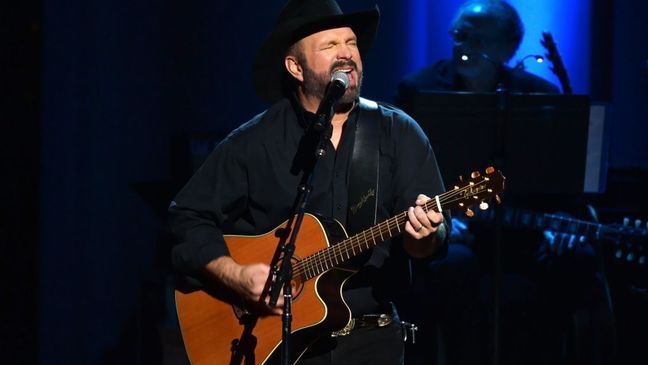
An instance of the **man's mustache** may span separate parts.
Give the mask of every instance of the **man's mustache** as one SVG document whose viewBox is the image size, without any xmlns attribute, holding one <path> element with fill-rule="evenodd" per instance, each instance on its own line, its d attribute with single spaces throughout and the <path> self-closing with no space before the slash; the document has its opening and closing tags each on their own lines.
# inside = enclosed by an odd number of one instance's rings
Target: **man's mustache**
<svg viewBox="0 0 648 365">
<path fill-rule="evenodd" d="M 353 70 L 357 71 L 357 65 L 354 60 L 349 60 L 347 61 L 338 61 L 333 64 L 330 68 L 330 73 L 331 73 L 337 68 L 343 67 L 346 66 L 350 66 L 354 69 Z"/>
</svg>

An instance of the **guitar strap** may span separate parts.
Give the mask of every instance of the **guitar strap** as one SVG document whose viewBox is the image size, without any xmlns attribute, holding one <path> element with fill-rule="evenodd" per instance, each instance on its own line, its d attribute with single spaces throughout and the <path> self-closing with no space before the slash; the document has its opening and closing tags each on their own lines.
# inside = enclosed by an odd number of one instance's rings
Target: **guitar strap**
<svg viewBox="0 0 648 365">
<path fill-rule="evenodd" d="M 347 221 L 347 232 L 350 236 L 376 224 L 377 214 L 377 198 L 379 183 L 379 147 L 382 116 L 376 102 L 362 98 L 359 99 L 359 113 L 355 131 L 355 135 L 349 174 L 349 187 Z"/>
</svg>

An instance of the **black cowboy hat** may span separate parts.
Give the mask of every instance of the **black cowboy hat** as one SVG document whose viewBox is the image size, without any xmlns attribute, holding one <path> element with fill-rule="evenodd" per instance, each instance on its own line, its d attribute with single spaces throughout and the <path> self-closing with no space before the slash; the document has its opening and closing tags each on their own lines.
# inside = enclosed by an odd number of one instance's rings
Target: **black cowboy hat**
<svg viewBox="0 0 648 365">
<path fill-rule="evenodd" d="M 259 96 L 270 101 L 276 101 L 282 97 L 286 87 L 287 73 L 284 66 L 285 53 L 291 45 L 307 36 L 323 30 L 341 27 L 350 27 L 357 36 L 359 50 L 362 56 L 370 49 L 375 37 L 379 21 L 379 10 L 377 6 L 373 9 L 367 11 L 344 14 L 335 0 L 289 0 L 283 9 L 273 31 L 260 48 L 253 63 L 252 78 L 256 90 Z"/>
</svg>

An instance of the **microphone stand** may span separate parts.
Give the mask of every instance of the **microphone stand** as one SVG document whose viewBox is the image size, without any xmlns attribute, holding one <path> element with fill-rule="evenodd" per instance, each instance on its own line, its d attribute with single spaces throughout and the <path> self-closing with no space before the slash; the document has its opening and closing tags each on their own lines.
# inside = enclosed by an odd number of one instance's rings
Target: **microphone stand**
<svg viewBox="0 0 648 365">
<path fill-rule="evenodd" d="M 495 68 L 496 86 L 496 106 L 494 147 L 492 157 L 494 164 L 497 168 L 503 169 L 505 160 L 505 137 L 506 126 L 508 122 L 509 106 L 508 96 L 509 92 L 503 81 L 505 68 L 504 64 L 493 59 L 483 52 L 476 52 L 472 53 L 464 54 L 460 57 L 464 61 L 468 61 L 471 56 L 477 56 L 492 64 Z M 501 340 L 501 302 L 502 280 L 502 264 L 501 260 L 502 248 L 502 208 L 497 204 L 494 208 L 495 220 L 494 255 L 493 266 L 494 264 L 493 290 L 493 346 L 492 361 L 493 365 L 500 365 Z"/>
<path fill-rule="evenodd" d="M 326 156 L 326 147 L 332 135 L 332 126 L 331 121 L 337 100 L 330 103 L 330 109 L 322 113 L 318 112 L 317 118 L 318 126 L 310 128 L 309 133 L 319 133 L 319 140 L 315 152 L 315 161 L 312 168 L 308 174 L 305 184 L 301 184 L 298 188 L 298 197 L 295 214 L 296 218 L 287 245 L 283 239 L 280 243 L 279 252 L 283 253 L 280 269 L 274 272 L 275 280 L 271 285 L 269 305 L 274 307 L 278 300 L 280 289 L 283 288 L 284 303 L 282 319 L 282 340 L 281 365 L 291 365 L 292 345 L 291 333 L 292 311 L 292 259 L 295 248 L 295 244 L 303 219 L 308 201 L 313 188 L 313 183 L 316 171 L 323 156 Z M 326 105 L 326 109 L 329 109 L 329 105 Z"/>
<path fill-rule="evenodd" d="M 500 206 L 496 204 L 495 212 L 494 267 L 493 308 L 494 323 L 493 354 L 493 365 L 500 365 L 501 337 L 501 305 L 502 283 L 502 264 L 501 260 L 502 250 L 502 210 Z M 496 125 L 494 154 L 493 158 L 495 166 L 503 167 L 505 155 L 505 134 L 508 117 L 509 106 L 508 99 L 509 92 L 502 81 L 504 65 L 498 63 L 497 68 L 496 107 Z"/>
</svg>

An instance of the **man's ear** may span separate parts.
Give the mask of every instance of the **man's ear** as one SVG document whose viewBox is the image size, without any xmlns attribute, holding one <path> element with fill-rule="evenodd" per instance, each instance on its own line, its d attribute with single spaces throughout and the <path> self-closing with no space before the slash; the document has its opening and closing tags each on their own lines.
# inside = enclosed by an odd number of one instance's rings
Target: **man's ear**
<svg viewBox="0 0 648 365">
<path fill-rule="evenodd" d="M 290 75 L 291 75 L 296 79 L 301 82 L 303 82 L 304 78 L 303 77 L 303 71 L 302 67 L 296 57 L 291 55 L 289 55 L 285 57 L 284 61 L 286 69 Z"/>
</svg>

